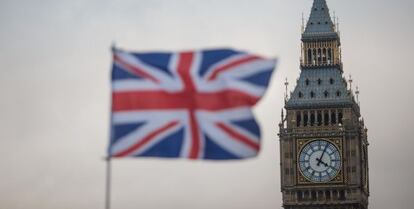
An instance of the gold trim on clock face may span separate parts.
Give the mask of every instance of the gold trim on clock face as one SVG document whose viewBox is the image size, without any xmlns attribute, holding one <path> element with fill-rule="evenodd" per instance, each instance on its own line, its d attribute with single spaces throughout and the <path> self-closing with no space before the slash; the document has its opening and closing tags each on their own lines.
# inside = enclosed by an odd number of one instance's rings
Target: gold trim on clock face
<svg viewBox="0 0 414 209">
<path fill-rule="evenodd" d="M 330 140 L 319 138 L 321 139 L 302 140 L 298 141 L 298 149 L 297 166 L 300 173 L 299 179 L 299 183 L 323 183 L 338 182 L 342 181 L 342 158 L 339 139 Z"/>
</svg>

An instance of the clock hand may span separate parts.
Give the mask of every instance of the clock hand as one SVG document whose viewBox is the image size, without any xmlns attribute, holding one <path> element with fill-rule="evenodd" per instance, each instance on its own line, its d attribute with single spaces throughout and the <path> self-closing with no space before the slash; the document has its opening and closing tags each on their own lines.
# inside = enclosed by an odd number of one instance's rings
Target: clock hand
<svg viewBox="0 0 414 209">
<path fill-rule="evenodd" d="M 317 166 L 319 166 L 322 160 L 323 155 L 324 157 L 324 153 L 325 153 L 328 146 L 327 144 L 326 144 L 324 149 L 321 155 L 317 164 Z"/>
<path fill-rule="evenodd" d="M 325 164 L 325 167 L 328 167 L 328 164 L 322 161 L 321 159 L 317 158 L 316 159 L 318 162 L 318 166 L 321 162 L 324 166 Z"/>
</svg>

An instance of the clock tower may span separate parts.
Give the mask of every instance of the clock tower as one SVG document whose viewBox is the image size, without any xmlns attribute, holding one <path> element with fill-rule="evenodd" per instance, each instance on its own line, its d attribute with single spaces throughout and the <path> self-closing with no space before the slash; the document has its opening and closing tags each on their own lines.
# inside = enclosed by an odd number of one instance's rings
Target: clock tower
<svg viewBox="0 0 414 209">
<path fill-rule="evenodd" d="M 285 98 L 285 107 L 286 115 L 282 109 L 282 120 L 279 126 L 280 130 L 281 188 L 283 199 L 283 208 L 288 209 L 367 209 L 369 192 L 368 157 L 368 150 L 367 131 L 360 113 L 360 107 L 355 98 L 359 92 L 352 92 L 352 80 L 347 81 L 343 76 L 343 68 L 341 56 L 341 44 L 337 24 L 332 20 L 325 0 L 314 0 L 311 13 L 302 34 L 300 76 L 292 93 Z"/>
</svg>

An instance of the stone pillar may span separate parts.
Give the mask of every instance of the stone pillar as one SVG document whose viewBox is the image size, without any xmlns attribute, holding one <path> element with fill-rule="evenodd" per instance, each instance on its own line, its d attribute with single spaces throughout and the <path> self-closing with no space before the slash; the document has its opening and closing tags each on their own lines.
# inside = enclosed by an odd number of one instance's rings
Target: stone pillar
<svg viewBox="0 0 414 209">
<path fill-rule="evenodd" d="M 331 121 L 332 123 L 331 114 L 331 109 L 329 109 L 328 112 L 328 125 L 332 125 L 332 124 Z"/>
<path fill-rule="evenodd" d="M 339 125 L 339 114 L 338 109 L 335 109 L 336 120 L 336 124 Z"/>
</svg>

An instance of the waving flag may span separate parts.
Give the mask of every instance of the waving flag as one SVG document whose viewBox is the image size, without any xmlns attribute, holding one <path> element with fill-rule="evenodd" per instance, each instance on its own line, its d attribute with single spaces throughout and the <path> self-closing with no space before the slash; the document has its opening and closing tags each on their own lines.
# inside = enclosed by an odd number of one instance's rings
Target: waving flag
<svg viewBox="0 0 414 209">
<path fill-rule="evenodd" d="M 226 49 L 197 51 L 173 53 L 134 53 L 113 49 L 112 90 L 111 140 L 108 151 L 109 157 L 160 157 L 222 160 L 247 158 L 256 156 L 260 148 L 260 131 L 252 113 L 251 107 L 262 97 L 267 87 L 276 62 L 243 52 Z"/>
</svg>

